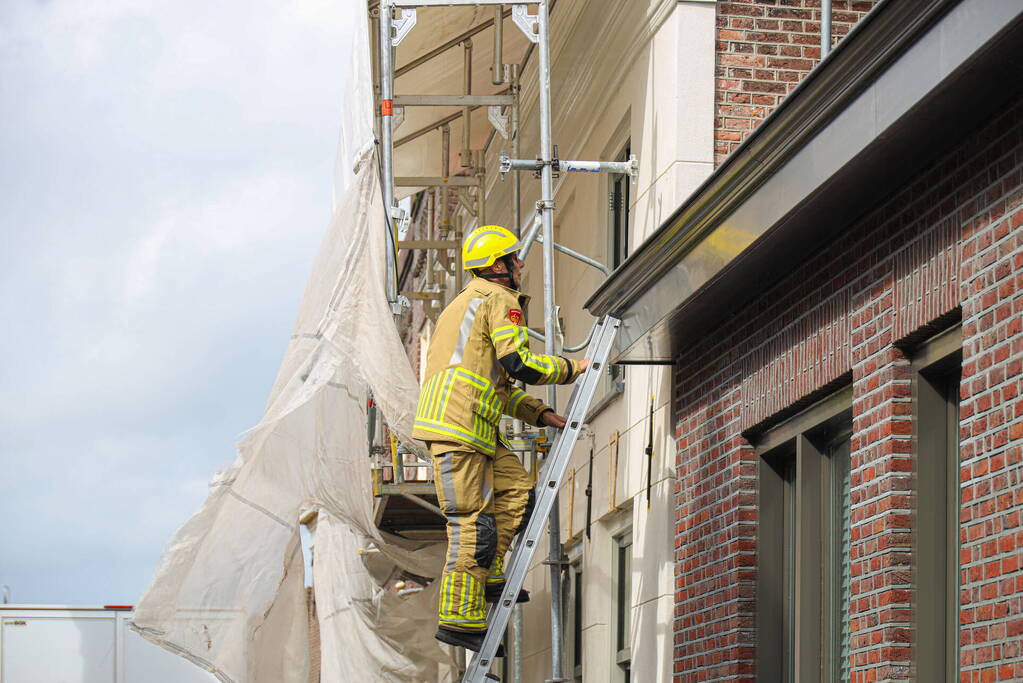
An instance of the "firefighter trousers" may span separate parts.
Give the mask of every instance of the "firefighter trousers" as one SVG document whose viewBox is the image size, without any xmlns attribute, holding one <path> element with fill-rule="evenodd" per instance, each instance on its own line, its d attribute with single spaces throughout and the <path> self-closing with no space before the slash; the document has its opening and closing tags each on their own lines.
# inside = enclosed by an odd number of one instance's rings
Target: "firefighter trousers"
<svg viewBox="0 0 1023 683">
<path fill-rule="evenodd" d="M 503 583 L 503 559 L 515 535 L 525 527 L 534 501 L 532 481 L 516 455 L 499 444 L 493 456 L 472 452 L 455 451 L 440 453 L 433 458 L 435 484 L 440 506 L 446 518 L 448 544 L 439 600 L 439 624 L 448 628 L 465 631 L 478 632 L 486 629 L 485 585 Z"/>
</svg>

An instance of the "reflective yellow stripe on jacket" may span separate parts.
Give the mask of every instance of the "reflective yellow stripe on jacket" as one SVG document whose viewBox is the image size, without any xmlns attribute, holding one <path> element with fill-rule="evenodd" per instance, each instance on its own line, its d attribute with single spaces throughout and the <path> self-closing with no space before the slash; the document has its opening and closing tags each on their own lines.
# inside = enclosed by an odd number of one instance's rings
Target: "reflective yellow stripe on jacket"
<svg viewBox="0 0 1023 683">
<path fill-rule="evenodd" d="M 492 383 L 488 380 L 465 369 L 456 367 L 447 369 L 429 379 L 421 391 L 414 427 L 437 435 L 433 440 L 439 440 L 444 437 L 455 437 L 459 440 L 466 441 L 488 452 L 493 452 L 497 443 L 497 424 L 503 412 L 503 406 Z M 479 397 L 474 408 L 472 430 L 467 430 L 455 421 L 445 419 L 453 392 L 457 395 L 467 393 L 464 387 L 458 387 L 459 383 L 469 385 Z"/>
<path fill-rule="evenodd" d="M 528 331 L 523 318 L 528 298 L 503 286 L 486 280 L 474 279 L 439 316 L 428 350 L 425 377 L 418 404 L 413 436 L 426 441 L 457 441 L 485 454 L 493 454 L 497 445 L 499 420 L 504 413 L 536 425 L 546 407 L 542 401 L 513 386 L 513 376 L 533 384 L 566 383 L 573 381 L 579 372 L 578 363 L 560 357 L 530 353 Z"/>
</svg>

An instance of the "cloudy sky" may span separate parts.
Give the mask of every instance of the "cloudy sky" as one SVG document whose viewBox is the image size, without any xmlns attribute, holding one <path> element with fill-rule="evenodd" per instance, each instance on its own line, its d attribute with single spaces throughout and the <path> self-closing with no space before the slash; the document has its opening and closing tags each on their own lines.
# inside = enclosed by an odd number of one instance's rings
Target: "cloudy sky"
<svg viewBox="0 0 1023 683">
<path fill-rule="evenodd" d="M 330 214 L 333 167 L 342 99 L 345 34 L 351 21 L 332 0 L 225 0 L 214 3 L 185 0 L 4 0 L 0 5 L 0 334 L 0 582 L 10 586 L 14 603 L 133 604 L 146 587 L 169 535 L 202 503 L 212 471 L 233 461 L 237 435 L 258 421 L 287 341 L 308 271 Z"/>
</svg>

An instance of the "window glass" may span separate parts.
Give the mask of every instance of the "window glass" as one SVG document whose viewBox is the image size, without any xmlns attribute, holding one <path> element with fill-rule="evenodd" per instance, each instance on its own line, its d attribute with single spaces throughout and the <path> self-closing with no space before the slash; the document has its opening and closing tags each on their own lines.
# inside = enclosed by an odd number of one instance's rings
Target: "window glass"
<svg viewBox="0 0 1023 683">
<path fill-rule="evenodd" d="M 834 636 L 831 643 L 831 654 L 834 683 L 850 683 L 849 659 L 851 582 L 851 497 L 850 474 L 850 442 L 848 436 L 844 436 L 836 443 L 832 443 L 830 449 L 832 497 L 831 509 L 834 514 L 830 524 L 833 529 L 831 567 L 833 575 L 830 605 Z"/>
<path fill-rule="evenodd" d="M 915 478 L 916 529 L 914 533 L 916 581 L 916 650 L 920 654 L 917 663 L 918 678 L 939 683 L 954 683 L 959 680 L 959 512 L 961 507 L 959 473 L 959 391 L 962 374 L 961 332 L 955 327 L 938 335 L 916 349 L 912 360 L 914 375 L 916 469 Z"/>
<path fill-rule="evenodd" d="M 816 671 L 818 678 L 829 683 L 849 683 L 848 661 L 851 552 L 850 480 L 851 389 L 844 389 L 754 438 L 761 457 L 759 468 L 758 599 L 757 629 L 760 634 L 757 666 L 765 680 L 795 683 L 798 672 Z"/>
</svg>

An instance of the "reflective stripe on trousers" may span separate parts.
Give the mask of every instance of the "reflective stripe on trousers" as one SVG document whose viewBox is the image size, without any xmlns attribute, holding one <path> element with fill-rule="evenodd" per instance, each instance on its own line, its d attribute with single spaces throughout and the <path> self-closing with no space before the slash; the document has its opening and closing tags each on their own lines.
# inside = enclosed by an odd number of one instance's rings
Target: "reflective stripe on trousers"
<svg viewBox="0 0 1023 683">
<path fill-rule="evenodd" d="M 439 621 L 441 625 L 464 630 L 485 629 L 485 608 L 483 587 L 490 574 L 497 580 L 502 576 L 504 556 L 527 511 L 531 488 L 531 479 L 514 453 L 499 445 L 493 457 L 474 452 L 448 452 L 434 457 L 435 486 L 440 506 L 447 519 L 448 547 L 444 572 L 441 578 Z"/>
</svg>

